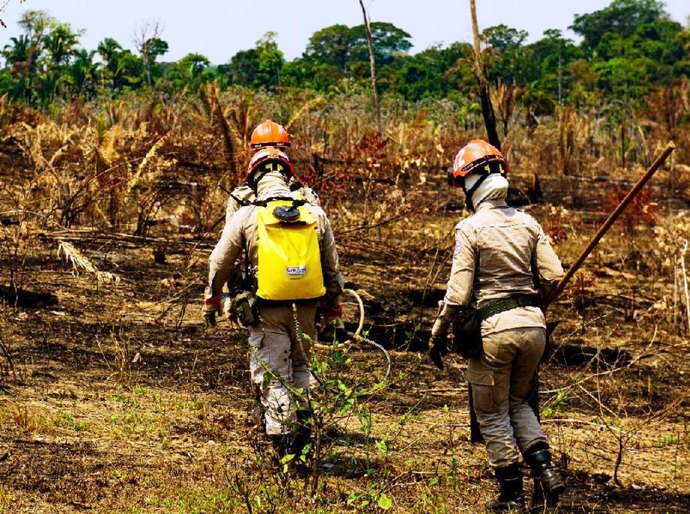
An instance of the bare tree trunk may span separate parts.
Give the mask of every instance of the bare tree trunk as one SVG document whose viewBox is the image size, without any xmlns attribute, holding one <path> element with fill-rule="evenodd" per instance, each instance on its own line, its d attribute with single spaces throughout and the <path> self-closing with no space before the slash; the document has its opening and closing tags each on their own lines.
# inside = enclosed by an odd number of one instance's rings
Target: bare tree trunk
<svg viewBox="0 0 690 514">
<path fill-rule="evenodd" d="M 371 79 L 373 95 L 377 120 L 377 129 L 379 134 L 382 134 L 381 116 L 379 100 L 377 91 L 376 70 L 374 52 L 370 24 L 368 16 L 362 0 L 358 0 L 363 13 L 365 29 L 367 39 L 370 61 Z"/>
<path fill-rule="evenodd" d="M 150 50 L 147 45 L 148 40 L 161 37 L 162 33 L 162 28 L 158 22 L 146 22 L 137 28 L 134 37 L 134 43 L 136 48 L 139 52 L 144 64 L 146 82 L 148 86 L 152 85 L 151 69 L 152 65 Z"/>
<path fill-rule="evenodd" d="M 484 75 L 482 61 L 479 35 L 476 10 L 475 0 L 470 0 L 471 13 L 474 43 L 475 72 L 479 85 L 480 101 L 488 139 L 491 144 L 500 150 L 501 146 L 496 127 L 496 117 L 490 99 L 489 86 Z"/>
</svg>

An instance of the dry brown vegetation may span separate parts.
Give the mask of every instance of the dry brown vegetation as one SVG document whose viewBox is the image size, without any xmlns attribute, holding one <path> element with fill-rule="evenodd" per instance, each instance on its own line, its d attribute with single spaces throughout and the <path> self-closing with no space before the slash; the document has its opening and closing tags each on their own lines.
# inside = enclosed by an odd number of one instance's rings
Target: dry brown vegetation
<svg viewBox="0 0 690 514">
<path fill-rule="evenodd" d="M 367 98 L 355 95 L 278 97 L 208 89 L 199 97 L 160 99 L 129 98 L 96 104 L 69 103 L 49 117 L 2 103 L 0 137 L 0 297 L 0 512 L 372 512 L 478 512 L 495 489 L 483 447 L 470 444 L 462 359 L 454 356 L 443 374 L 429 363 L 423 350 L 436 301 L 442 296 L 449 268 L 453 226 L 462 216 L 462 198 L 446 188 L 442 171 L 465 140 L 482 133 L 478 118 L 458 113 L 453 104 L 436 103 L 411 111 L 408 105 L 384 100 L 384 134 L 378 137 Z M 554 354 L 542 374 L 542 417 L 568 488 L 561 512 L 687 512 L 690 504 L 690 397 L 688 263 L 690 140 L 687 87 L 679 99 L 652 95 L 646 112 L 628 111 L 622 117 L 565 108 L 535 127 L 521 126 L 518 113 L 505 109 L 505 149 L 512 164 L 513 201 L 523 204 L 542 195 L 544 201 L 525 206 L 545 227 L 565 265 L 571 264 L 611 208 L 671 138 L 679 149 L 595 251 L 549 316 L 562 321 L 554 334 Z M 248 135 L 255 123 L 267 117 L 288 122 L 296 144 L 291 154 L 305 180 L 320 192 L 336 231 L 344 274 L 366 299 L 368 337 L 388 347 L 394 367 L 385 380 L 382 354 L 366 346 L 354 346 L 344 355 L 324 350 L 317 356 L 325 379 L 348 389 L 339 396 L 328 389 L 318 394 L 324 447 L 318 461 L 307 474 L 272 472 L 267 444 L 250 421 L 251 404 L 243 334 L 221 323 L 216 331 L 204 331 L 199 317 L 207 257 L 221 228 L 227 191 L 240 180 Z"/>
</svg>

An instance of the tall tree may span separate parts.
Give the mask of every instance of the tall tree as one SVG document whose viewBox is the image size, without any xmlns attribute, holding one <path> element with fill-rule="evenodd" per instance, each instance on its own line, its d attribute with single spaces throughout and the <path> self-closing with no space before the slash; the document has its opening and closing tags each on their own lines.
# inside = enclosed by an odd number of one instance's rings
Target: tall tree
<svg viewBox="0 0 690 514">
<path fill-rule="evenodd" d="M 352 29 L 344 25 L 336 24 L 317 31 L 310 38 L 304 53 L 305 58 L 314 63 L 330 65 L 336 67 L 342 77 L 346 77 L 349 71 L 349 66 L 353 43 L 353 39 Z"/>
<path fill-rule="evenodd" d="M 624 38 L 632 36 L 641 25 L 653 23 L 664 16 L 663 2 L 659 0 L 613 0 L 610 5 L 602 9 L 588 14 L 576 15 L 573 23 L 570 28 L 576 33 L 583 37 L 583 47 L 590 52 L 602 50 L 601 45 L 603 40 L 610 34 L 617 34 Z"/>
<path fill-rule="evenodd" d="M 490 100 L 489 85 L 485 77 L 483 66 L 479 32 L 477 20 L 475 0 L 470 0 L 470 5 L 473 33 L 475 74 L 478 82 L 482 111 L 488 138 L 490 143 L 500 150 L 501 146 L 496 127 L 496 117 Z"/>
<path fill-rule="evenodd" d="M 377 122 L 377 130 L 380 135 L 382 131 L 380 106 L 377 88 L 376 73 L 376 67 L 373 43 L 372 42 L 372 36 L 370 24 L 368 16 L 362 0 L 359 0 L 364 19 L 364 23 L 368 48 L 370 66 L 372 90 Z"/>
<path fill-rule="evenodd" d="M 583 38 L 582 46 L 600 78 L 598 87 L 610 95 L 622 96 L 631 99 L 642 98 L 656 83 L 669 84 L 688 60 L 683 41 L 683 26 L 670 19 L 663 9 L 663 3 L 656 0 L 614 0 L 608 7 L 588 14 L 576 16 L 571 28 Z"/>
<path fill-rule="evenodd" d="M 146 75 L 146 81 L 149 86 L 153 84 L 153 72 L 157 58 L 167 53 L 169 46 L 167 42 L 159 38 L 152 37 L 146 40 L 142 45 L 140 52 L 141 57 L 143 62 Z"/>
<path fill-rule="evenodd" d="M 39 49 L 33 45 L 29 37 L 25 34 L 22 34 L 17 37 L 10 38 L 10 43 L 4 46 L 2 54 L 6 61 L 6 65 L 10 68 L 10 72 L 14 80 L 8 91 L 12 100 L 21 100 L 30 104 L 34 93 L 32 85 L 33 78 L 36 74 L 37 60 L 40 54 Z"/>
<path fill-rule="evenodd" d="M 74 53 L 79 43 L 79 37 L 83 35 L 83 31 L 77 32 L 73 32 L 69 24 L 61 23 L 56 23 L 44 37 L 44 42 L 45 48 L 54 66 L 59 67 L 66 63 Z"/>
<path fill-rule="evenodd" d="M 272 89 L 279 85 L 281 80 L 281 74 L 285 61 L 283 54 L 279 49 L 275 40 L 276 34 L 268 31 L 256 44 L 255 48 L 241 51 L 234 55 L 229 64 L 219 69 L 229 75 L 231 83 L 248 87 Z"/>
<path fill-rule="evenodd" d="M 61 23 L 43 11 L 29 10 L 22 15 L 18 23 L 24 32 L 18 37 L 10 38 L 11 43 L 5 46 L 2 53 L 15 78 L 15 83 L 9 90 L 11 99 L 20 99 L 31 105 L 47 106 L 53 99 L 62 85 L 67 83 L 66 66 L 76 50 L 81 32 L 74 32 L 69 24 Z"/>
<path fill-rule="evenodd" d="M 518 30 L 502 24 L 484 29 L 479 38 L 487 45 L 484 54 L 484 64 L 487 70 L 487 78 L 493 82 L 501 81 L 507 84 L 522 85 L 526 83 L 530 65 L 526 50 L 523 44 L 528 36 L 526 31 Z"/>
<path fill-rule="evenodd" d="M 470 91 L 476 89 L 476 81 L 470 67 L 463 64 L 472 61 L 472 45 L 465 43 L 455 43 L 446 48 L 439 46 L 434 46 L 415 54 L 402 56 L 388 67 L 394 69 L 392 90 L 411 100 L 417 100 L 428 97 L 438 98 L 451 96 L 464 97 L 468 96 Z"/>
<path fill-rule="evenodd" d="M 134 43 L 137 50 L 143 63 L 146 77 L 146 84 L 151 86 L 153 82 L 153 72 L 157 58 L 167 53 L 169 47 L 167 42 L 161 39 L 162 31 L 161 25 L 157 22 L 146 22 L 139 27 L 135 35 Z"/>
<path fill-rule="evenodd" d="M 84 49 L 79 49 L 74 52 L 74 56 L 69 68 L 69 81 L 71 85 L 73 93 L 83 95 L 87 98 L 91 98 L 94 94 L 94 83 L 97 71 L 97 67 L 93 60 L 96 51 L 88 51 Z"/>
<path fill-rule="evenodd" d="M 530 45 L 528 49 L 531 60 L 536 66 L 534 73 L 530 78 L 531 88 L 544 93 L 555 104 L 561 104 L 566 98 L 573 85 L 573 76 L 569 72 L 571 63 L 583 57 L 581 50 L 570 39 L 564 38 L 561 31 L 556 29 L 546 29 L 541 39 Z"/>
<path fill-rule="evenodd" d="M 51 103 L 59 92 L 60 87 L 64 89 L 70 82 L 70 77 L 68 67 L 69 60 L 74 57 L 79 41 L 79 37 L 83 32 L 73 32 L 69 24 L 63 23 L 56 22 L 50 24 L 51 27 L 49 31 L 43 38 L 43 42 L 48 62 L 43 73 L 42 82 L 43 97 L 42 100 L 45 105 Z"/>
<path fill-rule="evenodd" d="M 164 79 L 169 83 L 173 90 L 180 90 L 186 87 L 193 92 L 198 91 L 201 85 L 215 79 L 216 75 L 207 56 L 195 53 L 189 53 L 178 61 L 169 65 L 165 71 Z"/>
<path fill-rule="evenodd" d="M 97 49 L 98 54 L 102 57 L 104 64 L 100 71 L 100 78 L 104 85 L 113 92 L 117 92 L 127 88 L 135 88 L 141 83 L 144 72 L 144 66 L 143 61 L 129 50 L 125 50 L 117 41 L 111 38 L 107 38 L 100 42 Z"/>
<path fill-rule="evenodd" d="M 367 30 L 366 23 L 362 25 L 351 28 L 352 40 L 351 59 L 357 61 L 367 61 L 369 56 L 369 41 L 371 38 L 371 42 L 377 64 L 382 65 L 390 63 L 397 55 L 406 53 L 411 47 L 410 34 L 390 23 L 384 22 L 369 22 L 369 36 L 367 36 Z"/>
</svg>

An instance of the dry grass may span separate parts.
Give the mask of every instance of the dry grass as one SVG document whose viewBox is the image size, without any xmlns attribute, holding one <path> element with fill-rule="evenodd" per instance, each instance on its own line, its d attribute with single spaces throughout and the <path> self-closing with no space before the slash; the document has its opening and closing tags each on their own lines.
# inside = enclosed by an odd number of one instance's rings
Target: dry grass
<svg viewBox="0 0 690 514">
<path fill-rule="evenodd" d="M 111 272 L 105 272 L 100 270 L 76 248 L 70 243 L 63 241 L 59 241 L 57 253 L 58 257 L 64 257 L 67 264 L 71 265 L 76 274 L 83 271 L 94 275 L 98 283 L 117 283 L 121 280 L 119 276 Z"/>
</svg>

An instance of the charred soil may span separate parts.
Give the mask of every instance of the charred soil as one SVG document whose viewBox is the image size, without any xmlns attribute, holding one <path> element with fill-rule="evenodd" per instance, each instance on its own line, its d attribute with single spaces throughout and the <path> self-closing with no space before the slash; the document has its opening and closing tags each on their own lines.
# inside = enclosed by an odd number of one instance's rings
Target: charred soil
<svg viewBox="0 0 690 514">
<path fill-rule="evenodd" d="M 385 361 L 380 351 L 364 344 L 350 347 L 340 369 L 342 383 L 367 392 L 356 398 L 356 409 L 332 416 L 320 435 L 323 445 L 320 461 L 276 470 L 267 445 L 253 419 L 244 333 L 221 321 L 215 331 L 206 330 L 199 319 L 207 255 L 217 235 L 163 234 L 152 229 L 147 239 L 106 232 L 74 231 L 35 233 L 20 252 L 3 252 L 2 268 L 12 269 L 22 285 L 0 284 L 0 340 L 2 344 L 0 406 L 0 511 L 9 513 L 64 512 L 331 512 L 389 510 L 396 512 L 479 512 L 496 489 L 483 447 L 469 443 L 465 364 L 459 356 L 448 356 L 445 372 L 435 369 L 424 352 L 430 324 L 449 272 L 453 226 L 464 214 L 447 209 L 452 199 L 437 195 L 434 183 L 406 195 L 397 211 L 378 223 L 355 223 L 339 209 L 332 209 L 343 272 L 365 301 L 367 336 L 388 348 L 393 365 L 390 377 L 382 379 Z M 568 487 L 559 512 L 623 512 L 686 513 L 690 508 L 690 368 L 683 288 L 661 234 L 649 227 L 616 227 L 599 247 L 566 294 L 549 313 L 550 320 L 562 320 L 553 335 L 553 354 L 541 370 L 542 423 L 552 443 L 558 467 Z M 542 203 L 525 207 L 546 226 L 566 267 L 595 230 L 598 218 Z M 56 252 L 61 241 L 68 241 L 101 272 L 111 272 L 110 278 L 78 267 Z M 323 392 L 323 405 L 340 403 Z M 2 227 L 7 241 L 16 228 Z"/>
</svg>

